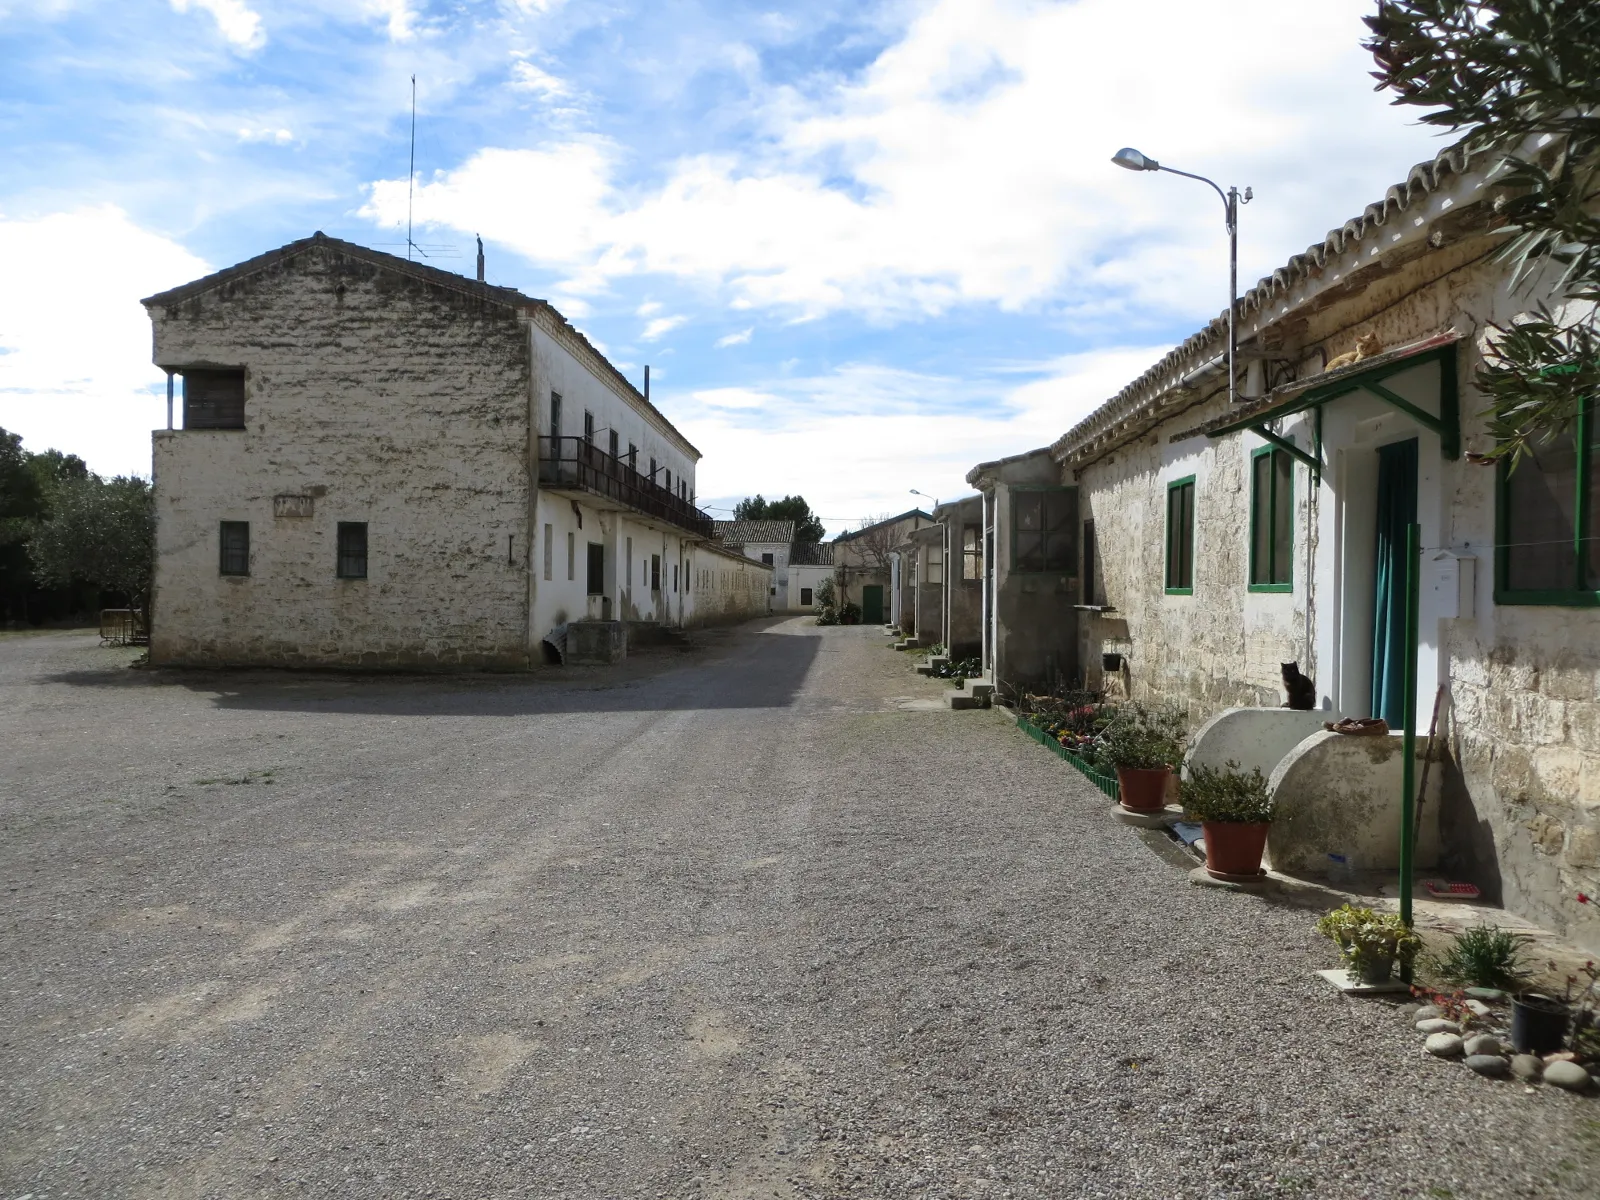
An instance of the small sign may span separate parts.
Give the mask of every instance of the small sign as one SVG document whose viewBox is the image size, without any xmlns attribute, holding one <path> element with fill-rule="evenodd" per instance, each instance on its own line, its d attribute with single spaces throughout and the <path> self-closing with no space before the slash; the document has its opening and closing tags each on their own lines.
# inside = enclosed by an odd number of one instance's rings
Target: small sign
<svg viewBox="0 0 1600 1200">
<path fill-rule="evenodd" d="M 311 518 L 314 513 L 314 497 L 306 494 L 286 494 L 275 496 L 273 502 L 274 514 L 275 518 Z"/>
</svg>

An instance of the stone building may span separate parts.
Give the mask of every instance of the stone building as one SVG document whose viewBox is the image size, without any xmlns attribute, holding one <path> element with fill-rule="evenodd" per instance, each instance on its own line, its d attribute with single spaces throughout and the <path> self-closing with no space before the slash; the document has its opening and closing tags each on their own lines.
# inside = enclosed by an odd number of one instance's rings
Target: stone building
<svg viewBox="0 0 1600 1200">
<path fill-rule="evenodd" d="M 617 623 L 600 641 L 626 646 L 626 625 L 679 627 L 764 613 L 771 571 L 731 566 L 712 541 L 712 521 L 694 507 L 697 449 L 547 302 L 318 234 L 144 301 L 154 326 L 154 361 L 182 386 L 182 425 L 153 435 L 157 541 L 151 657 L 155 663 L 519 669 L 564 654 L 567 627 L 588 621 Z"/>
<path fill-rule="evenodd" d="M 1478 883 L 1489 897 L 1590 947 L 1600 946 L 1600 907 L 1577 900 L 1600 891 L 1600 414 L 1592 400 L 1573 432 L 1551 440 L 1514 470 L 1474 465 L 1466 452 L 1490 447 L 1474 376 L 1491 333 L 1550 298 L 1549 283 L 1514 290 L 1494 230 L 1500 190 L 1494 172 L 1452 150 L 1416 167 L 1380 201 L 1267 278 L 1240 300 L 1241 403 L 1228 402 L 1225 315 L 1195 334 L 1048 448 L 1052 485 L 1076 490 L 1078 659 L 1085 682 L 1116 694 L 1183 705 L 1207 738 L 1259 752 L 1288 818 L 1273 828 L 1273 858 L 1313 863 L 1338 840 L 1385 847 L 1361 867 L 1385 868 L 1396 838 L 1372 836 L 1397 822 L 1399 769 L 1393 743 L 1357 755 L 1320 720 L 1373 714 L 1426 735 L 1438 697 L 1437 850 L 1422 848 L 1442 872 Z M 1414 708 L 1402 704 L 1404 530 L 1420 524 L 1421 597 Z M 1007 612 L 1002 600 L 990 638 L 1003 679 L 1019 642 L 1053 636 L 1036 614 Z M 1317 712 L 1297 729 L 1267 711 L 1282 704 L 1281 665 L 1292 662 L 1315 681 Z M 1014 562 L 996 464 L 975 469 L 992 514 L 1000 563 Z M 1310 830 L 1328 844 L 1289 844 Z M 1045 474 L 1037 451 L 1023 459 Z"/>
<path fill-rule="evenodd" d="M 725 545 L 771 568 L 773 577 L 769 592 L 769 603 L 773 611 L 787 611 L 791 608 L 789 590 L 789 569 L 790 549 L 794 539 L 794 521 L 763 520 L 719 520 L 712 522 L 715 532 Z"/>
<path fill-rule="evenodd" d="M 934 518 L 942 532 L 943 592 L 940 604 L 941 636 L 936 639 L 944 644 L 953 662 L 982 657 L 987 565 L 991 557 L 985 553 L 985 496 L 979 494 L 940 504 L 934 510 Z"/>
<path fill-rule="evenodd" d="M 895 550 L 909 533 L 933 522 L 932 517 L 918 508 L 876 521 L 834 539 L 834 578 L 840 604 L 855 603 L 861 606 L 863 624 L 878 624 L 891 620 L 891 601 L 895 594 Z"/>
</svg>

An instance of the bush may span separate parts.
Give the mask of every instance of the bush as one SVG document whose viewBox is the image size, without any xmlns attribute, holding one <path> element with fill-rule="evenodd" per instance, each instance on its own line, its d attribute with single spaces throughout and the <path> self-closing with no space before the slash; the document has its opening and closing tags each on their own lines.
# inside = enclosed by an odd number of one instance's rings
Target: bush
<svg viewBox="0 0 1600 1200">
<path fill-rule="evenodd" d="M 1191 764 L 1183 781 L 1182 802 L 1186 813 L 1201 822 L 1255 823 L 1272 821 L 1274 813 L 1274 804 L 1267 791 L 1267 782 L 1258 767 L 1244 775 L 1236 761 L 1229 761 L 1222 769 Z"/>
<path fill-rule="evenodd" d="M 855 625 L 860 623 L 862 615 L 862 609 L 857 603 L 847 601 L 839 609 L 839 622 L 846 625 Z"/>
<path fill-rule="evenodd" d="M 1371 908 L 1359 908 L 1346 904 L 1319 919 L 1316 930 L 1337 944 L 1343 959 L 1359 972 L 1364 963 L 1391 961 L 1398 957 L 1403 964 L 1411 963 L 1421 945 L 1421 939 L 1406 927 L 1397 913 L 1376 914 Z"/>
<path fill-rule="evenodd" d="M 831 609 L 836 608 L 836 598 L 834 582 L 831 578 L 824 578 L 816 585 L 814 599 L 818 607 L 822 609 Z"/>
<path fill-rule="evenodd" d="M 1509 991 L 1518 990 L 1531 973 L 1521 967 L 1521 957 L 1531 937 L 1489 925 L 1480 925 L 1465 930 L 1455 938 L 1449 950 L 1429 963 L 1433 970 L 1447 982 L 1461 986 L 1493 988 Z"/>
<path fill-rule="evenodd" d="M 1099 739 L 1096 757 L 1100 762 L 1125 769 L 1153 770 L 1176 765 L 1182 757 L 1186 720 L 1180 711 L 1174 708 L 1152 709 L 1136 703 L 1119 710 L 1115 719 L 1106 728 Z"/>
<path fill-rule="evenodd" d="M 816 624 L 827 626 L 838 625 L 840 621 L 837 609 L 830 605 L 826 605 L 821 608 L 816 619 Z"/>
</svg>

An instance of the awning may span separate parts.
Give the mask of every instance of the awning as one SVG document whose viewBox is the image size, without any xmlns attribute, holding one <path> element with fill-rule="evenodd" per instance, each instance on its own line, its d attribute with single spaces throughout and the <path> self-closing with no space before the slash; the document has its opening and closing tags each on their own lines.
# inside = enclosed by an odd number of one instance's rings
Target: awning
<svg viewBox="0 0 1600 1200">
<path fill-rule="evenodd" d="M 1172 435 L 1168 441 L 1175 442 L 1203 434 L 1215 439 L 1247 428 L 1283 448 L 1320 474 L 1320 444 L 1314 457 L 1267 428 L 1267 423 L 1363 390 L 1407 414 L 1440 437 L 1442 455 L 1450 460 L 1459 457 L 1460 447 L 1455 345 L 1465 336 L 1452 329 L 1414 343 L 1392 349 L 1349 365 L 1286 384 L 1196 427 Z M 1438 360 L 1441 370 L 1438 413 L 1430 413 L 1384 386 L 1384 380 L 1429 360 Z"/>
</svg>

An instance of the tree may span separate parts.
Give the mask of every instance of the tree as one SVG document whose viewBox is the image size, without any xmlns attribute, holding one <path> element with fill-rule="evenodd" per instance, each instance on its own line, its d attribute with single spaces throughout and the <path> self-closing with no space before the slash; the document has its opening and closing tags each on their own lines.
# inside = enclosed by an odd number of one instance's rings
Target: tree
<svg viewBox="0 0 1600 1200">
<path fill-rule="evenodd" d="M 769 502 L 758 495 L 739 501 L 734 510 L 734 520 L 762 520 L 793 521 L 795 525 L 794 541 L 803 544 L 818 544 L 825 535 L 825 529 L 821 521 L 812 513 L 806 500 L 801 495 L 787 496 L 780 500 Z"/>
<path fill-rule="evenodd" d="M 890 515 L 864 518 L 857 532 L 849 536 L 848 545 L 853 548 L 861 569 L 868 572 L 883 573 L 889 571 L 893 551 L 902 538 Z"/>
<path fill-rule="evenodd" d="M 36 576 L 45 585 L 64 586 L 78 579 L 126 596 L 131 607 L 147 609 L 153 572 L 154 548 L 154 512 L 152 488 L 147 481 L 132 477 L 118 477 L 108 480 L 91 475 L 61 481 L 54 496 L 49 516 L 39 524 L 29 544 Z"/>
<path fill-rule="evenodd" d="M 1423 107 L 1422 122 L 1459 133 L 1468 153 L 1496 156 L 1506 192 L 1501 258 L 1513 264 L 1513 286 L 1525 290 L 1554 270 L 1556 311 L 1540 303 L 1528 319 L 1493 328 L 1477 383 L 1491 401 L 1485 414 L 1494 446 L 1474 461 L 1517 460 L 1538 440 L 1571 433 L 1584 400 L 1600 391 L 1600 335 L 1594 306 L 1600 302 L 1600 218 L 1593 206 L 1600 175 L 1600 5 L 1591 0 L 1382 0 L 1376 15 L 1364 18 L 1373 35 L 1365 44 L 1377 61 L 1379 88 L 1395 92 L 1394 104 Z"/>
</svg>

